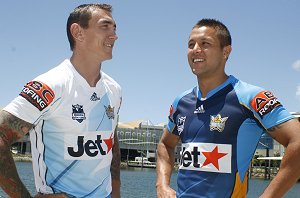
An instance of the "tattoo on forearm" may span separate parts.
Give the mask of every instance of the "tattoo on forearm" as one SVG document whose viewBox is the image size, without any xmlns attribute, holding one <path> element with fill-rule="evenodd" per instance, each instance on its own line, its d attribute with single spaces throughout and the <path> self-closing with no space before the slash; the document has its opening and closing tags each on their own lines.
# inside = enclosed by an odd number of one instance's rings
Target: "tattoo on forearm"
<svg viewBox="0 0 300 198">
<path fill-rule="evenodd" d="M 114 139 L 114 144 L 112 149 L 113 155 L 111 165 L 111 173 L 112 179 L 120 180 L 120 151 L 119 144 L 117 136 L 117 132 L 115 130 Z"/>
<path fill-rule="evenodd" d="M 28 132 L 32 125 L 19 119 L 16 117 L 6 112 L 1 111 L 0 116 L 0 187 L 11 197 L 31 197 L 29 193 L 21 181 L 18 175 L 14 161 L 10 151 L 10 148 L 13 143 L 24 136 Z"/>
</svg>

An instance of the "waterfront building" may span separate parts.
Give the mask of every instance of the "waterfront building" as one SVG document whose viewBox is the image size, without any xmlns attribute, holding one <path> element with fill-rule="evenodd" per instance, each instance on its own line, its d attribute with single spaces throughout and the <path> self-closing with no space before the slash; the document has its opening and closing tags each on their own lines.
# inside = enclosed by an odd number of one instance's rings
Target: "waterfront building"
<svg viewBox="0 0 300 198">
<path fill-rule="evenodd" d="M 16 154 L 18 153 L 21 154 L 31 154 L 31 149 L 29 133 L 27 134 L 20 140 L 14 143 L 11 148 L 11 151 Z"/>
<path fill-rule="evenodd" d="M 117 133 L 119 139 L 119 143 L 121 151 L 121 157 L 123 161 L 128 161 L 133 160 L 137 157 L 145 157 L 151 162 L 156 162 L 156 155 L 157 145 L 163 133 L 164 128 L 166 124 L 162 124 L 154 125 L 149 120 L 145 121 L 141 120 L 137 120 L 137 121 L 125 123 L 119 123 Z M 176 146 L 176 162 L 179 162 L 181 145 Z"/>
<path fill-rule="evenodd" d="M 135 157 L 143 157 L 147 158 L 151 162 L 156 162 L 156 155 L 157 145 L 163 133 L 166 123 L 154 125 L 149 120 L 145 121 L 141 120 L 125 123 L 119 122 L 117 130 L 117 134 L 119 141 L 121 152 L 121 160 L 124 161 L 135 160 Z M 285 150 L 283 146 L 276 141 L 271 138 L 267 133 L 264 133 L 261 138 L 257 147 L 255 155 L 258 156 L 283 156 Z M 12 152 L 16 153 L 27 154 L 31 153 L 29 134 L 27 134 L 23 139 L 19 141 L 12 145 Z M 181 144 L 178 144 L 175 151 L 175 162 L 178 164 L 180 161 L 180 156 Z M 300 112 L 292 112 L 292 114 L 296 116 L 300 121 Z"/>
</svg>

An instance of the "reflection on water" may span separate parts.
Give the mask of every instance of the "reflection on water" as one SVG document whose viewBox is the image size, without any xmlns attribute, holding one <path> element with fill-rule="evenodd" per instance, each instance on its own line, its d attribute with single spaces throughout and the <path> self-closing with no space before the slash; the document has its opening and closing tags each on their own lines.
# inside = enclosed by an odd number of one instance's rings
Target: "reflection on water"
<svg viewBox="0 0 300 198">
<path fill-rule="evenodd" d="M 145 169 L 137 168 L 127 168 L 121 170 L 121 196 L 124 198 L 138 198 L 142 197 L 149 198 L 156 197 L 156 191 L 155 186 L 156 174 L 155 169 L 151 169 L 143 168 Z M 34 182 L 32 167 L 32 164 L 27 162 L 17 162 L 16 165 L 21 178 L 24 183 L 29 190 L 33 196 L 36 192 Z M 269 181 L 260 179 L 251 179 L 249 182 L 249 191 L 246 198 L 257 198 L 263 191 L 269 183 Z M 300 197 L 300 183 L 298 182 L 287 194 L 285 197 L 290 198 L 295 198 Z M 176 173 L 172 173 L 171 186 L 176 190 Z M 0 189 L 0 198 L 8 197 Z"/>
</svg>

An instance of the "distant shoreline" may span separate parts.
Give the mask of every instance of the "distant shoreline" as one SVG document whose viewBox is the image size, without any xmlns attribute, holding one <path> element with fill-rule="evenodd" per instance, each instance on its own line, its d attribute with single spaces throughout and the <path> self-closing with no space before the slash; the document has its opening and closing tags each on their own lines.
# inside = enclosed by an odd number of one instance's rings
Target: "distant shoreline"
<svg viewBox="0 0 300 198">
<path fill-rule="evenodd" d="M 28 155 L 24 154 L 13 154 L 13 158 L 15 162 L 32 162 L 32 158 L 31 155 L 27 154 Z M 125 168 L 127 167 L 127 163 L 125 162 L 121 162 L 120 166 L 121 168 Z"/>
<path fill-rule="evenodd" d="M 13 154 L 13 158 L 15 162 L 32 162 L 32 158 L 30 154 Z M 260 169 L 262 168 L 258 168 L 254 170 L 251 175 L 251 178 L 264 178 L 264 170 Z M 121 162 L 120 167 L 123 168 L 127 168 L 128 166 L 126 162 Z M 271 177 L 272 179 L 275 175 L 276 176 L 278 170 L 276 171 L 271 173 Z M 175 166 L 174 169 L 175 170 L 177 170 Z"/>
<path fill-rule="evenodd" d="M 32 162 L 32 158 L 31 155 L 27 154 L 12 154 L 13 156 L 14 161 L 17 162 Z"/>
<path fill-rule="evenodd" d="M 14 161 L 17 162 L 32 162 L 32 160 L 31 156 L 23 156 L 17 155 L 19 156 L 13 156 Z M 128 167 L 126 162 L 121 162 L 120 167 L 121 168 L 126 168 Z"/>
</svg>

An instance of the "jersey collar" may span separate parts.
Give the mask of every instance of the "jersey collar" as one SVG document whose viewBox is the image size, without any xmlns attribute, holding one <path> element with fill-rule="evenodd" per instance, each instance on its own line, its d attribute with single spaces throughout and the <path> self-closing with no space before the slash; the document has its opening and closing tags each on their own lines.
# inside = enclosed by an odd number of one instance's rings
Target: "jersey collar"
<svg viewBox="0 0 300 198">
<path fill-rule="evenodd" d="M 202 98 L 202 94 L 199 88 L 199 86 L 197 86 L 197 92 L 196 94 L 198 99 L 202 101 L 203 101 L 209 98 L 219 91 L 220 90 L 227 86 L 229 84 L 233 84 L 233 81 L 234 83 L 237 79 L 234 76 L 230 75 L 226 81 L 224 83 L 208 92 L 206 98 Z"/>
</svg>

